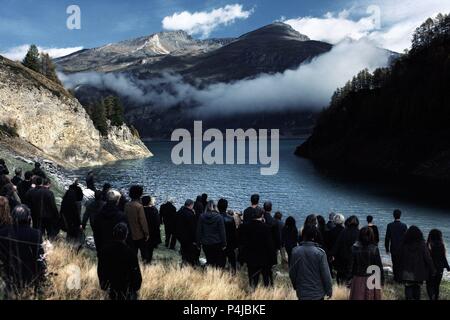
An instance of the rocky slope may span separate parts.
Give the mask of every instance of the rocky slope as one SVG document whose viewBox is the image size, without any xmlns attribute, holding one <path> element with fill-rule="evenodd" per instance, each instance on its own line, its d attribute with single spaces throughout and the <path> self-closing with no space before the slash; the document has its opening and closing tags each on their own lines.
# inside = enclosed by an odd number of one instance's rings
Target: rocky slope
<svg viewBox="0 0 450 320">
<path fill-rule="evenodd" d="M 108 138 L 103 138 L 95 128 L 91 120 L 80 103 L 74 98 L 62 87 L 50 81 L 43 76 L 24 67 L 20 64 L 9 60 L 0 56 L 0 125 L 18 138 L 22 142 L 31 148 L 31 146 L 39 150 L 40 154 L 66 167 L 76 167 L 98 165 L 117 160 L 147 157 L 152 155 L 139 138 L 132 135 L 129 127 L 111 128 Z M 20 149 L 24 147 L 19 142 L 9 146 L 20 153 Z"/>
</svg>

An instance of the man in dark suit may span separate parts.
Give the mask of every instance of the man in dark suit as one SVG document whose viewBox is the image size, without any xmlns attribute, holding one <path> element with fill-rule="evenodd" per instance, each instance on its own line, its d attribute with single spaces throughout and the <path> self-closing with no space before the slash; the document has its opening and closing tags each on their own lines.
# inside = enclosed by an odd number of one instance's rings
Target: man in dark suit
<svg viewBox="0 0 450 320">
<path fill-rule="evenodd" d="M 52 191 L 43 186 L 43 178 L 39 176 L 35 178 L 35 188 L 28 191 L 25 197 L 26 198 L 25 202 L 31 210 L 32 221 L 33 223 L 33 228 L 38 229 L 42 232 L 42 236 L 46 234 L 50 238 L 55 238 L 59 231 L 59 227 L 58 225 L 60 216 L 56 204 L 55 197 Z"/>
<path fill-rule="evenodd" d="M 399 266 L 399 255 L 400 247 L 407 229 L 407 225 L 400 221 L 401 215 L 402 214 L 400 210 L 396 209 L 393 213 L 395 221 L 389 224 L 388 223 L 385 240 L 385 245 L 386 253 L 391 254 L 392 266 L 394 275 L 394 279 L 397 283 L 401 281 Z"/>
<path fill-rule="evenodd" d="M 197 219 L 194 210 L 194 202 L 189 199 L 185 201 L 185 205 L 181 208 L 177 214 L 177 223 L 176 232 L 177 238 L 180 243 L 181 249 L 182 261 L 193 266 L 198 265 L 199 250 L 197 247 L 196 239 L 197 233 Z"/>
<path fill-rule="evenodd" d="M 264 285 L 267 286 L 271 285 L 271 270 L 273 263 L 273 254 L 275 250 L 271 226 L 264 222 L 263 211 L 261 210 L 256 212 L 251 221 L 242 225 L 239 230 L 239 238 L 241 243 L 242 253 L 242 257 L 247 266 L 250 285 L 255 288 L 258 284 L 260 275 L 262 275 Z"/>
<path fill-rule="evenodd" d="M 175 234 L 176 224 L 177 211 L 171 200 L 169 200 L 161 206 L 160 209 L 160 213 L 161 223 L 164 224 L 165 236 L 165 246 L 171 249 L 171 250 L 175 250 L 176 242 L 176 238 Z"/>
</svg>

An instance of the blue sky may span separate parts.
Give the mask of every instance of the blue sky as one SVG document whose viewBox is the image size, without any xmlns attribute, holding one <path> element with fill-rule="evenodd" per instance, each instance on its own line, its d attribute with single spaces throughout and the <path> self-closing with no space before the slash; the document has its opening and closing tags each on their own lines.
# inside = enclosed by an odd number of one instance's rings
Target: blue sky
<svg viewBox="0 0 450 320">
<path fill-rule="evenodd" d="M 208 33 L 196 32 L 197 29 L 189 29 L 194 37 L 223 37 L 236 36 L 283 18 L 301 32 L 306 30 L 310 37 L 330 42 L 338 42 L 343 37 L 359 38 L 364 37 L 372 38 L 379 45 L 397 50 L 408 43 L 396 44 L 400 40 L 410 36 L 411 29 L 430 14 L 450 11 L 450 1 L 446 0 L 400 0 L 396 1 L 380 0 L 373 1 L 363 0 L 225 0 L 136 0 L 132 1 L 82 0 L 0 0 L 0 54 L 17 47 L 34 43 L 43 48 L 69 48 L 78 47 L 90 48 L 163 30 L 163 21 L 165 17 L 170 18 L 171 26 L 178 27 L 180 16 L 172 15 L 185 11 L 191 14 L 199 11 L 209 15 L 213 9 L 224 9 L 228 5 L 239 5 L 245 17 L 241 16 L 224 23 L 219 22 L 207 27 Z M 66 26 L 67 15 L 66 8 L 74 3 L 81 8 L 81 30 L 69 30 Z M 382 25 L 376 28 L 366 20 L 369 15 L 365 9 L 374 4 L 381 8 Z M 194 18 L 187 15 L 188 24 Z"/>
</svg>

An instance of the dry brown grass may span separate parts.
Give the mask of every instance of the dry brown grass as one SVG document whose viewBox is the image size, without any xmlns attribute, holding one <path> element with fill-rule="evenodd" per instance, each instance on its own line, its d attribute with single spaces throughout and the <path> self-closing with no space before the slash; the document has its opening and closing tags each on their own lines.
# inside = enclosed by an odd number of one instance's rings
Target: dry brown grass
<svg viewBox="0 0 450 320">
<path fill-rule="evenodd" d="M 276 273 L 275 284 L 273 288 L 258 287 L 255 291 L 249 288 L 245 270 L 239 272 L 234 277 L 230 272 L 213 269 L 204 269 L 180 266 L 178 255 L 172 251 L 162 249 L 156 251 L 155 262 L 152 266 L 141 266 L 143 280 L 139 299 L 146 300 L 296 300 L 296 295 L 290 283 L 286 270 L 279 269 Z M 57 243 L 47 247 L 47 258 L 49 274 L 48 282 L 42 292 L 36 295 L 29 291 L 23 293 L 17 298 L 26 299 L 65 300 L 100 300 L 107 299 L 107 295 L 100 289 L 97 276 L 95 253 L 86 249 L 78 253 L 75 249 L 61 243 Z M 402 287 L 386 286 L 383 291 L 383 298 L 389 300 L 402 299 Z M 348 300 L 349 290 L 345 287 L 335 285 L 332 300 Z M 80 289 L 71 289 L 71 277 L 73 266 L 77 266 L 81 269 L 80 280 Z"/>
</svg>

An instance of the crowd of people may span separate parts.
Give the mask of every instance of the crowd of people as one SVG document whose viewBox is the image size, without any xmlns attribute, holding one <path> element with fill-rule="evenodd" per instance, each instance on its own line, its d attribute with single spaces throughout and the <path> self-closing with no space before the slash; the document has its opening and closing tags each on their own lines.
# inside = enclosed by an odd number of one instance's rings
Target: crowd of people
<svg viewBox="0 0 450 320">
<path fill-rule="evenodd" d="M 298 228 L 296 219 L 290 215 L 283 222 L 283 213 L 274 211 L 270 200 L 260 204 L 260 196 L 256 194 L 250 197 L 250 206 L 241 213 L 229 209 L 227 199 L 212 200 L 205 194 L 199 195 L 195 201 L 188 199 L 178 211 L 171 198 L 157 208 L 155 198 L 144 194 L 144 187 L 136 185 L 131 186 L 127 196 L 105 183 L 100 191 L 96 189 L 94 173 L 90 172 L 86 180 L 87 185 L 94 193 L 94 198 L 83 203 L 83 191 L 77 180 L 66 190 L 59 210 L 49 180 L 38 162 L 33 171 L 22 173 L 21 169 L 16 169 L 12 178 L 4 161 L 0 159 L 0 261 L 7 292 L 15 292 L 29 286 L 39 287 L 45 279 L 46 267 L 42 238 L 53 240 L 65 231 L 67 242 L 82 245 L 87 225 L 91 226 L 98 260 L 98 275 L 101 288 L 108 291 L 111 299 L 129 300 L 137 298 L 142 281 L 139 256 L 144 264 L 152 264 L 154 251 L 162 242 L 160 229 L 164 225 L 165 245 L 169 250 L 177 250 L 177 242 L 183 264 L 197 268 L 202 266 L 201 251 L 206 259 L 206 266 L 228 270 L 233 274 L 246 265 L 250 287 L 256 288 L 262 278 L 262 285 L 269 287 L 274 285 L 274 266 L 285 263 L 289 265 L 289 276 L 299 299 L 306 300 L 321 300 L 333 295 L 333 278 L 341 285 L 350 286 L 350 300 L 374 300 L 381 299 L 385 276 L 379 248 L 380 235 L 373 216 L 367 216 L 367 224 L 362 226 L 357 216 L 345 217 L 341 214 L 330 213 L 327 221 L 323 216 L 312 214 L 306 217 L 302 227 Z M 431 230 L 426 241 L 421 230 L 415 226 L 408 226 L 401 221 L 401 210 L 394 210 L 393 215 L 394 221 L 387 226 L 384 245 L 387 253 L 391 256 L 394 281 L 405 284 L 405 299 L 416 300 L 421 298 L 421 285 L 425 283 L 429 299 L 437 301 L 444 270 L 450 271 L 442 232 L 436 229 Z"/>
</svg>

